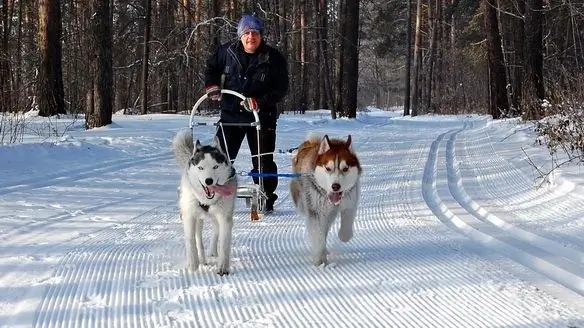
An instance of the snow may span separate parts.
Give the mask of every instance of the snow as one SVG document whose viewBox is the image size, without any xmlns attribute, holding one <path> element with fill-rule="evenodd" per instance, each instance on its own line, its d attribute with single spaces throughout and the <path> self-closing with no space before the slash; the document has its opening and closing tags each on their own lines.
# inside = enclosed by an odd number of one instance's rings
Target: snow
<svg viewBox="0 0 584 328">
<path fill-rule="evenodd" d="M 370 110 L 353 119 L 331 120 L 325 111 L 310 112 L 305 115 L 282 114 L 278 128 L 278 150 L 296 147 L 310 131 L 341 137 L 351 134 L 363 167 L 362 192 L 354 239 L 342 244 L 336 236 L 337 222 L 329 234 L 329 266 L 314 267 L 310 264 L 303 220 L 295 213 L 288 191 L 289 178 L 281 178 L 275 212 L 252 223 L 245 202 L 239 198 L 235 218 L 231 275 L 221 277 L 213 273 L 213 261 L 195 273 L 185 271 L 184 249 L 176 196 L 179 173 L 169 148 L 175 132 L 188 127 L 188 115 L 114 116 L 114 125 L 85 132 L 82 119 L 45 120 L 37 117 L 27 117 L 27 132 L 22 143 L 0 146 L 0 327 L 522 327 L 584 327 L 584 181 L 579 166 L 565 166 L 542 184 L 529 160 L 549 168 L 550 161 L 545 147 L 534 145 L 533 126 L 514 120 L 495 121 L 479 115 L 400 117 L 400 112 Z M 244 174 L 250 170 L 250 154 L 245 142 L 235 167 Z M 290 173 L 290 154 L 280 152 L 275 156 L 282 173 Z M 194 132 L 204 143 L 212 140 L 212 127 L 197 127 Z M 200 117 L 199 121 L 214 122 L 214 117 Z M 204 237 L 207 243 L 210 234 L 207 228 Z M 50 138 L 42 131 L 53 131 Z"/>
</svg>

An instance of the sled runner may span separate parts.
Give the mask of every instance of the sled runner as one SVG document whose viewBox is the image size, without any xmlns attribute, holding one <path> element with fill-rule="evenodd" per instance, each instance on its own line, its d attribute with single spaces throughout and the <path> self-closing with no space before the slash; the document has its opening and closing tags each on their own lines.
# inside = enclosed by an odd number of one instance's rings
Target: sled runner
<svg viewBox="0 0 584 328">
<path fill-rule="evenodd" d="M 259 178 L 258 184 L 253 183 L 253 182 L 245 184 L 239 183 L 237 190 L 237 197 L 245 199 L 246 206 L 250 209 L 250 216 L 252 221 L 258 221 L 264 212 L 267 196 L 264 191 L 263 184 L 263 179 Z M 189 123 L 189 127 L 195 140 L 194 131 L 195 126 L 214 126 L 219 129 L 223 126 L 231 126 L 254 127 L 256 128 L 257 138 L 257 149 L 261 149 L 259 145 L 261 125 L 257 111 L 253 111 L 255 121 L 251 123 L 224 123 L 218 122 L 214 123 L 202 122 L 195 122 L 196 112 L 199 112 L 199 105 L 208 98 L 208 94 L 203 94 L 194 105 L 191 111 Z M 238 92 L 226 89 L 222 89 L 221 94 L 231 94 L 245 101 L 246 97 Z M 262 165 L 258 165 L 258 171 L 257 176 L 262 176 Z M 222 128 L 221 130 L 224 144 L 226 144 L 225 136 Z M 261 162 L 258 157 L 258 163 L 262 163 Z M 227 155 L 229 160 L 231 160 L 228 154 Z"/>
</svg>

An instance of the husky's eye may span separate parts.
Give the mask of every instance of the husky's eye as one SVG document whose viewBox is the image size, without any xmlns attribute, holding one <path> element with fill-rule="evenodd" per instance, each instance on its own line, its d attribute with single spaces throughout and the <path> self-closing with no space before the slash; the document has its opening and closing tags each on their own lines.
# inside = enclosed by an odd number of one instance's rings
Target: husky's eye
<svg viewBox="0 0 584 328">
<path fill-rule="evenodd" d="M 213 168 L 213 169 L 217 169 L 219 166 L 218 165 L 214 165 Z"/>
<path fill-rule="evenodd" d="M 201 166 L 196 167 L 201 171 L 202 171 L 205 169 Z"/>
<path fill-rule="evenodd" d="M 329 172 L 331 172 L 333 169 L 329 167 L 326 167 L 326 171 Z"/>
<path fill-rule="evenodd" d="M 349 171 L 349 168 L 348 167 L 344 167 L 342 170 L 343 173 L 345 173 Z"/>
</svg>

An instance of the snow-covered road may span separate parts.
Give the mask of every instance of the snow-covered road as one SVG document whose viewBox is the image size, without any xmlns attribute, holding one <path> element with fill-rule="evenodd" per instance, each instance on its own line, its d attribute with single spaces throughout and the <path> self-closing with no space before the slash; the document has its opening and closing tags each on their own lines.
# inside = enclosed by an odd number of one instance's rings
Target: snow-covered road
<svg viewBox="0 0 584 328">
<path fill-rule="evenodd" d="M 168 149 L 173 135 L 188 124 L 185 116 L 156 115 L 145 118 L 116 116 L 114 128 L 73 131 L 59 141 L 1 147 L 0 186 L 0 327 L 445 327 L 584 327 L 584 195 L 581 182 L 564 175 L 551 187 L 537 189 L 521 148 L 531 145 L 527 132 L 512 122 L 496 122 L 477 116 L 401 118 L 394 113 L 374 112 L 360 114 L 357 120 L 330 120 L 323 114 L 283 115 L 279 127 L 278 144 L 283 150 L 297 146 L 311 129 L 340 137 L 351 133 L 364 170 L 361 200 L 354 239 L 343 245 L 333 232 L 329 237 L 329 266 L 313 267 L 309 261 L 303 221 L 295 213 L 288 192 L 289 179 L 280 179 L 275 213 L 258 222 L 251 222 L 243 200 L 238 200 L 234 230 L 231 275 L 223 277 L 214 274 L 212 264 L 195 274 L 184 271 L 184 248 L 176 201 L 178 170 Z M 249 170 L 249 155 L 245 145 L 237 162 L 239 171 Z M 277 154 L 281 172 L 290 172 L 290 154 Z M 213 132 L 200 130 L 201 139 L 208 142 Z"/>
</svg>

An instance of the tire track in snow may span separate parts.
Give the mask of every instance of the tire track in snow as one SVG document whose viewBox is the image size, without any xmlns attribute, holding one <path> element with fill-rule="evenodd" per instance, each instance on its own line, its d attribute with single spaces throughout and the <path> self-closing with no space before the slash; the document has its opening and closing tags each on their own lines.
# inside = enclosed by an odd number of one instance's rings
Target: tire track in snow
<svg viewBox="0 0 584 328">
<path fill-rule="evenodd" d="M 497 154 L 489 137 L 480 137 L 473 136 L 465 139 L 462 154 L 472 162 L 478 163 L 470 168 L 474 172 L 473 176 L 484 177 L 488 175 L 488 179 L 477 179 L 470 182 L 477 184 L 480 189 L 506 214 L 507 221 L 527 229 L 533 229 L 547 238 L 579 251 L 584 251 L 584 239 L 575 237 L 579 234 L 569 235 L 555 231 L 553 227 L 568 225 L 578 221 L 584 214 L 584 200 L 574 196 L 571 192 L 575 186 L 570 181 L 561 181 L 559 185 L 554 186 L 550 189 L 546 188 L 536 189 L 534 185 L 534 178 L 530 178 L 516 167 Z M 480 163 L 475 159 L 489 157 L 489 163 Z M 511 189 L 501 189 L 502 182 Z M 489 147 L 480 147 L 488 142 Z M 493 155 L 485 157 L 485 152 Z"/>
<path fill-rule="evenodd" d="M 472 199 L 465 190 L 457 158 L 455 146 L 456 134 L 452 134 L 447 142 L 446 149 L 446 161 L 450 176 L 448 180 L 449 188 L 454 197 L 461 206 L 468 212 L 481 221 L 490 223 L 511 235 L 513 239 L 519 240 L 526 244 L 535 246 L 546 253 L 554 253 L 552 254 L 542 254 L 542 256 L 549 256 L 548 261 L 563 261 L 556 256 L 558 255 L 578 265 L 584 264 L 584 253 L 567 247 L 563 244 L 553 241 L 517 227 L 505 221 L 495 214 L 488 211 Z M 503 173 L 504 170 L 497 170 L 501 175 L 508 176 L 513 175 Z M 565 263 L 567 267 L 573 266 L 573 263 Z M 575 268 L 576 271 L 584 269 L 582 268 Z M 519 189 L 522 187 L 515 185 Z M 508 173 L 513 170 L 507 170 Z M 579 275 L 583 276 L 581 271 Z"/>
<path fill-rule="evenodd" d="M 579 264 L 561 259 L 553 259 L 551 255 L 545 253 L 540 249 L 543 238 L 539 238 L 526 242 L 521 240 L 529 239 L 525 232 L 517 232 L 520 230 L 509 230 L 509 226 L 502 225 L 492 217 L 486 218 L 483 210 L 473 209 L 469 201 L 465 201 L 464 192 L 460 187 L 460 177 L 457 172 L 453 146 L 456 135 L 467 128 L 466 124 L 462 129 L 449 131 L 440 135 L 432 144 L 424 172 L 423 193 L 425 201 L 439 219 L 446 224 L 486 247 L 492 249 L 533 270 L 559 283 L 584 296 L 584 268 Z M 446 174 L 439 179 L 438 168 L 438 162 L 441 146 L 446 138 L 449 138 L 445 148 Z M 507 227 L 507 237 L 512 239 L 503 239 L 500 235 L 506 232 L 496 225 L 484 226 L 484 222 L 489 222 L 490 218 L 503 227 Z M 441 180 L 447 181 L 447 188 L 442 188 L 438 185 Z M 549 245 L 553 241 L 546 241 L 545 245 Z M 459 212 L 460 208 L 465 210 L 465 213 Z M 577 254 L 571 253 L 572 259 Z M 450 204 L 456 201 L 456 205 Z M 446 189 L 449 194 L 445 195 Z M 452 201 L 448 201 L 451 196 Z"/>
<path fill-rule="evenodd" d="M 87 167 L 79 168 L 47 175 L 40 177 L 12 182 L 0 185 L 0 196 L 15 192 L 24 191 L 46 187 L 79 180 L 89 177 L 97 176 L 112 171 L 124 169 L 160 160 L 167 160 L 172 158 L 172 154 L 168 152 L 146 156 L 110 161 Z"/>
</svg>

